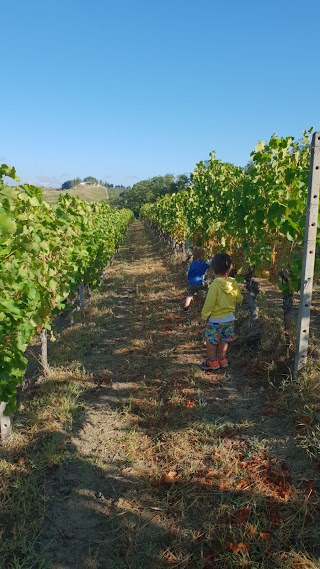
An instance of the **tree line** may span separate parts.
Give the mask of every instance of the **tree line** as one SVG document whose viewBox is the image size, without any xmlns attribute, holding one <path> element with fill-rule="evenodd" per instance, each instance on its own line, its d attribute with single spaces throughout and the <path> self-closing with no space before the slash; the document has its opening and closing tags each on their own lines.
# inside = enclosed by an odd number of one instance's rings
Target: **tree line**
<svg viewBox="0 0 320 569">
<path fill-rule="evenodd" d="M 173 174 L 167 174 L 163 176 L 157 176 L 146 180 L 140 181 L 126 191 L 121 192 L 119 196 L 114 197 L 112 200 L 112 204 L 120 208 L 128 208 L 133 212 L 135 216 L 139 216 L 139 211 L 142 205 L 146 203 L 153 203 L 160 197 L 166 194 L 173 194 L 189 187 L 191 180 L 190 175 L 182 174 L 175 177 Z"/>
<path fill-rule="evenodd" d="M 68 180 L 62 183 L 61 188 L 62 190 L 66 190 L 71 189 L 81 184 L 81 183 L 85 183 L 89 185 L 99 185 L 105 187 L 109 189 L 117 189 L 125 191 L 125 190 L 130 189 L 125 186 L 121 185 L 114 185 L 102 180 L 98 180 L 98 179 L 92 176 L 89 176 L 82 179 L 78 177 L 70 180 Z"/>
<path fill-rule="evenodd" d="M 138 182 L 131 187 L 127 187 L 122 185 L 114 185 L 91 176 L 81 179 L 78 177 L 64 182 L 61 187 L 62 190 L 66 190 L 71 189 L 79 185 L 83 182 L 89 185 L 100 185 L 110 190 L 117 190 L 113 193 L 110 193 L 110 202 L 112 205 L 121 208 L 127 208 L 131 209 L 136 217 L 139 215 L 139 211 L 142 205 L 146 203 L 154 203 L 160 197 L 166 194 L 173 194 L 179 192 L 188 188 L 192 181 L 192 175 L 183 174 L 176 176 L 172 174 L 166 174 L 163 176 L 157 176 L 144 180 Z"/>
</svg>

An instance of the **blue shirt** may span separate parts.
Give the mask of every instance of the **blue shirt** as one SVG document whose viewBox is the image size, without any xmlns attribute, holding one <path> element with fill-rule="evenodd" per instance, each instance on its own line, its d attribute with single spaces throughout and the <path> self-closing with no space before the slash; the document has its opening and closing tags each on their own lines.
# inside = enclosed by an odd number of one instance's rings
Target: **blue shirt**
<svg viewBox="0 0 320 569">
<path fill-rule="evenodd" d="M 206 262 L 201 260 L 194 260 L 190 265 L 188 269 L 187 275 L 188 277 L 188 285 L 202 285 L 203 283 L 205 274 L 210 265 Z"/>
</svg>

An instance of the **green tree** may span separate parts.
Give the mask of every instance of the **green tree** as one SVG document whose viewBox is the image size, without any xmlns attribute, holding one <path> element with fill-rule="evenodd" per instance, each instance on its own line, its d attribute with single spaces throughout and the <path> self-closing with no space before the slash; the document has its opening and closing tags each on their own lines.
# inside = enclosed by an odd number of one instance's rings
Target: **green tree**
<svg viewBox="0 0 320 569">
<path fill-rule="evenodd" d="M 117 198 L 116 203 L 119 207 L 124 207 L 129 208 L 134 212 L 135 216 L 139 215 L 140 208 L 146 203 L 152 203 L 166 194 L 172 194 L 180 191 L 188 187 L 190 180 L 188 176 L 184 175 L 180 175 L 175 178 L 173 174 L 167 174 L 163 176 L 158 176 L 145 180 L 139 182 L 131 188 L 124 192 Z"/>
<path fill-rule="evenodd" d="M 89 176 L 85 178 L 84 177 L 83 182 L 85 182 L 91 184 L 97 184 L 99 183 L 97 179 L 96 178 L 92 176 Z"/>
<path fill-rule="evenodd" d="M 62 190 L 65 190 L 70 189 L 80 184 L 81 183 L 81 179 L 79 177 L 71 180 L 68 180 L 63 183 L 61 187 Z"/>
</svg>

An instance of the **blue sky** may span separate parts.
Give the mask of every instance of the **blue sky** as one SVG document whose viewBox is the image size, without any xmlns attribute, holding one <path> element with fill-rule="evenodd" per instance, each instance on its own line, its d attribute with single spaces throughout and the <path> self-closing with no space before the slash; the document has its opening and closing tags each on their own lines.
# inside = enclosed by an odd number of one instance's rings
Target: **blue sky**
<svg viewBox="0 0 320 569">
<path fill-rule="evenodd" d="M 274 133 L 299 138 L 303 130 L 312 127 L 320 131 L 319 27 L 320 15 L 320 0 L 228 0 L 85 0 L 4 0 L 1 4 L 1 32 L 0 36 L 2 85 L 0 91 L 0 161 L 15 166 L 22 181 L 58 186 L 67 179 L 91 175 L 114 184 L 132 185 L 141 180 L 158 175 L 191 173 L 198 161 L 207 159 L 213 149 L 219 159 L 245 166 L 257 141 L 267 139 Z"/>
</svg>

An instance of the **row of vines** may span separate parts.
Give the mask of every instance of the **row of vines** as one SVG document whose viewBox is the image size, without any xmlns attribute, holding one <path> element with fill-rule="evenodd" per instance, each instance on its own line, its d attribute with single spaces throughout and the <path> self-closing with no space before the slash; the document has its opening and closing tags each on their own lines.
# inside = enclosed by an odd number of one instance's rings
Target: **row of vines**
<svg viewBox="0 0 320 569">
<path fill-rule="evenodd" d="M 171 236 L 177 243 L 183 243 L 187 237 L 192 245 L 203 246 L 211 253 L 218 250 L 230 253 L 237 268 L 255 267 L 255 275 L 267 277 L 274 282 L 281 276 L 280 287 L 286 296 L 300 289 L 300 281 L 310 158 L 310 130 L 304 132 L 302 140 L 298 141 L 291 137 L 281 138 L 274 134 L 268 143 L 260 141 L 251 155 L 251 160 L 245 169 L 220 161 L 213 152 L 208 161 L 198 163 L 192 175 L 192 185 L 188 189 L 178 193 L 164 196 L 154 204 L 145 204 L 141 209 L 141 216 L 145 217 L 166 236 Z"/>
<path fill-rule="evenodd" d="M 64 309 L 67 297 L 74 292 L 80 283 L 94 287 L 99 284 L 101 273 L 106 264 L 113 256 L 133 215 L 130 210 L 120 210 L 112 209 L 107 202 L 90 203 L 68 195 L 61 197 L 56 205 L 50 205 L 43 200 L 41 189 L 31 185 L 9 186 L 4 181 L 4 177 L 8 176 L 16 180 L 15 170 L 3 164 L 0 169 L 0 341 L 2 348 L 0 356 L 0 401 L 6 402 L 6 414 L 10 414 L 15 408 L 17 386 L 25 374 L 27 361 L 25 354 L 26 349 L 35 334 L 44 329 L 50 329 L 52 317 Z"/>
</svg>

